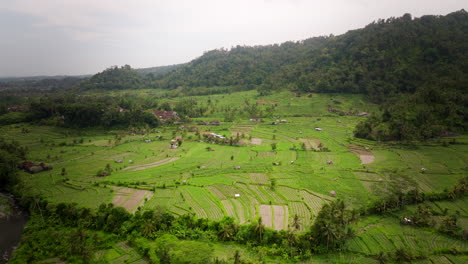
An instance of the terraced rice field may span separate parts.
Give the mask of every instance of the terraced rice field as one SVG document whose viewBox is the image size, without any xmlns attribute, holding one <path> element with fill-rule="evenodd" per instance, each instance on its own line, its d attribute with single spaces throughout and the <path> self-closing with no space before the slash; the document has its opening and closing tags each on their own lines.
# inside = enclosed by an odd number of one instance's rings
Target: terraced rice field
<svg viewBox="0 0 468 264">
<path fill-rule="evenodd" d="M 254 223 L 260 216 L 265 226 L 279 230 L 288 230 L 293 219 L 297 214 L 300 224 L 299 232 L 308 231 L 324 204 L 336 199 L 343 199 L 352 209 L 368 205 L 383 195 L 391 182 L 398 181 L 405 187 L 418 186 L 422 192 L 438 192 L 452 187 L 457 181 L 466 176 L 468 136 L 457 137 L 458 144 L 443 145 L 434 141 L 412 146 L 387 144 L 358 139 L 352 137 L 354 126 L 365 118 L 353 116 L 340 116 L 327 112 L 328 103 L 339 99 L 342 104 L 335 106 L 343 110 L 351 109 L 369 112 L 376 108 L 359 96 L 315 95 L 309 98 L 296 98 L 287 93 L 258 97 L 256 93 L 249 91 L 229 95 L 212 95 L 212 101 L 217 103 L 218 109 L 186 126 L 198 126 L 201 133 L 207 131 L 228 137 L 240 137 L 240 145 L 205 143 L 196 133 L 179 129 L 180 125 L 171 125 L 159 128 L 160 132 L 150 131 L 141 136 L 123 131 L 84 130 L 80 131 L 54 127 L 27 125 L 29 134 L 21 134 L 24 125 L 3 126 L 2 131 L 7 140 L 16 140 L 30 149 L 30 159 L 53 164 L 54 170 L 31 175 L 24 173 L 22 176 L 31 192 L 41 194 L 52 202 L 76 202 L 83 206 L 93 207 L 112 202 L 117 206 L 122 206 L 131 212 L 162 207 L 175 215 L 193 214 L 197 216 L 218 220 L 229 215 L 239 224 Z M 393 252 L 400 247 L 431 252 L 439 248 L 454 248 L 468 250 L 465 242 L 424 230 L 400 225 L 396 218 L 383 218 L 369 223 L 364 218 L 357 224 L 355 237 L 346 243 L 346 250 L 360 256 L 370 256 L 382 252 Z M 468 200 L 461 199 L 454 201 L 435 202 L 430 205 L 439 213 L 447 208 L 449 213 L 460 215 L 460 222 L 464 229 L 468 228 Z M 278 105 L 270 112 L 265 111 L 271 104 L 258 104 L 264 122 L 249 122 L 251 114 L 243 113 L 239 106 L 233 106 L 232 99 L 240 105 L 247 99 L 255 102 L 263 100 Z M 462 263 L 460 255 L 432 256 L 428 259 L 434 263 Z M 236 107 L 237 115 L 233 121 L 225 122 L 222 107 Z M 221 119 L 221 126 L 199 126 L 196 121 Z M 170 150 L 169 141 L 176 136 L 183 137 L 182 146 Z M 97 177 L 95 173 L 109 165 L 112 169 L 111 176 Z M 133 261 L 133 256 L 127 259 L 111 256 L 112 261 Z M 122 141 L 116 142 L 116 135 L 122 135 Z M 275 120 L 288 120 L 274 125 Z M 66 175 L 61 175 L 62 168 L 66 169 Z M 152 143 L 145 143 L 144 139 L 151 139 Z M 203 96 L 194 100 L 207 100 Z M 84 143 L 75 143 L 79 138 Z"/>
</svg>

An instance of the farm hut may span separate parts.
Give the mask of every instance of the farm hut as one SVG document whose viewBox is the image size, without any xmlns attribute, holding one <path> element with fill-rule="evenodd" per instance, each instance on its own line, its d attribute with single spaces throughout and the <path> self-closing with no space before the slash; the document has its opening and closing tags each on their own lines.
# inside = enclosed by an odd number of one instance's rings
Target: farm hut
<svg viewBox="0 0 468 264">
<path fill-rule="evenodd" d="M 177 149 L 178 147 L 177 141 L 175 140 L 171 140 L 170 145 L 170 149 Z"/>
<path fill-rule="evenodd" d="M 187 184 L 187 181 L 185 180 L 182 181 L 183 184 Z"/>
<path fill-rule="evenodd" d="M 333 161 L 327 161 L 328 166 L 329 165 L 333 165 L 334 164 Z"/>
<path fill-rule="evenodd" d="M 331 191 L 330 192 L 330 196 L 335 197 L 336 196 L 336 192 L 333 190 Z"/>
<path fill-rule="evenodd" d="M 151 139 L 147 139 L 143 142 L 148 143 L 152 142 L 152 140 Z"/>
<path fill-rule="evenodd" d="M 41 162 L 42 163 L 36 164 L 30 161 L 26 161 L 17 165 L 19 166 L 17 167 L 27 172 L 32 174 L 37 173 L 43 171 L 51 170 L 52 168 L 52 166 L 46 164 Z"/>
<path fill-rule="evenodd" d="M 427 169 L 423 167 L 421 169 L 422 174 L 423 173 L 427 170 Z"/>
<path fill-rule="evenodd" d="M 215 149 L 214 148 L 210 148 L 210 151 L 215 151 Z"/>
<path fill-rule="evenodd" d="M 322 131 L 323 129 L 319 127 L 316 127 L 315 130 L 318 131 Z"/>
<path fill-rule="evenodd" d="M 237 170 L 241 169 L 241 166 L 236 166 L 233 168 Z"/>
<path fill-rule="evenodd" d="M 366 112 L 361 112 L 357 114 L 357 116 L 362 117 L 367 117 L 369 114 Z"/>
<path fill-rule="evenodd" d="M 123 160 L 117 160 L 116 163 L 123 163 Z"/>
<path fill-rule="evenodd" d="M 255 116 L 253 117 L 252 117 L 248 120 L 251 122 L 261 122 L 262 121 L 261 118 Z"/>
<path fill-rule="evenodd" d="M 275 166 L 279 166 L 281 164 L 279 162 L 278 162 L 271 163 Z"/>
<path fill-rule="evenodd" d="M 241 195 L 237 193 L 235 194 L 234 195 L 235 198 L 239 198 L 240 196 Z"/>
<path fill-rule="evenodd" d="M 34 174 L 37 173 L 38 173 L 44 170 L 41 166 L 34 166 L 30 167 L 30 173 Z"/>
<path fill-rule="evenodd" d="M 133 163 L 133 160 L 129 160 L 129 163 Z"/>
<path fill-rule="evenodd" d="M 162 121 L 167 121 L 171 119 L 175 119 L 179 117 L 178 116 L 177 112 L 171 111 L 155 111 L 152 113 Z"/>
</svg>

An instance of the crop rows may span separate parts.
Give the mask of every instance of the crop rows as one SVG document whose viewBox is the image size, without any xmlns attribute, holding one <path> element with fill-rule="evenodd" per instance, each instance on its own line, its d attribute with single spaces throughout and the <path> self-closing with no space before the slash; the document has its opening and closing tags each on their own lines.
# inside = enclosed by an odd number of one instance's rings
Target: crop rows
<svg viewBox="0 0 468 264">
<path fill-rule="evenodd" d="M 321 209 L 324 203 L 322 199 L 321 198 L 311 194 L 309 192 L 302 190 L 301 193 L 304 198 L 304 200 L 308 207 L 310 208 L 313 215 L 313 216 L 317 216 Z"/>
<path fill-rule="evenodd" d="M 205 211 L 205 215 L 211 219 L 219 219 L 223 218 L 224 214 L 220 206 L 221 204 L 212 196 L 210 192 L 202 188 L 187 186 L 185 189 L 187 195 L 190 195 L 191 197 L 187 197 L 186 200 L 197 212 L 202 212 L 196 207 L 199 206 Z"/>
<path fill-rule="evenodd" d="M 302 202 L 289 202 L 288 206 L 289 208 L 289 213 L 290 221 L 291 223 L 293 218 L 296 214 L 299 218 L 301 223 L 301 230 L 305 230 L 306 226 L 310 225 L 311 221 L 311 213 L 307 206 Z"/>
<path fill-rule="evenodd" d="M 302 197 L 300 193 L 297 189 L 292 188 L 283 186 L 278 186 L 277 189 L 278 193 L 282 195 L 284 197 L 289 201 L 301 201 Z"/>
</svg>

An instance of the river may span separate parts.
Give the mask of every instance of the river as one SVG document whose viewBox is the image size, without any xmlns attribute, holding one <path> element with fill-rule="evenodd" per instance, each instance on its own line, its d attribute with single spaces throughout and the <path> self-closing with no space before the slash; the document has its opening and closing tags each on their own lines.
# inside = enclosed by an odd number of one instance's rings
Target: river
<svg viewBox="0 0 468 264">
<path fill-rule="evenodd" d="M 26 223 L 28 218 L 26 213 L 21 210 L 15 205 L 14 201 L 10 196 L 0 193 L 0 199 L 2 202 L 0 205 L 0 264 L 7 263 L 13 251 L 19 243 L 23 229 Z"/>
</svg>

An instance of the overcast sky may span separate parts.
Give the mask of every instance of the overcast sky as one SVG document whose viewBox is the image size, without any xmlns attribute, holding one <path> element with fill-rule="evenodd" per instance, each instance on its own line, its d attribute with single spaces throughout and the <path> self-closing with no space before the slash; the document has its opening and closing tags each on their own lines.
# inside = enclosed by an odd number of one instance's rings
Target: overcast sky
<svg viewBox="0 0 468 264">
<path fill-rule="evenodd" d="M 148 67 L 184 63 L 202 55 L 204 51 L 222 47 L 227 48 L 237 45 L 258 45 L 279 43 L 290 40 L 300 40 L 315 36 L 332 34 L 339 35 L 351 29 L 360 28 L 375 20 L 409 13 L 416 17 L 427 14 L 443 15 L 463 8 L 467 9 L 468 1 L 463 0 L 283 0 L 103 0 L 0 0 L 0 76 L 63 75 L 72 75 L 96 73 L 110 66 L 129 64 L 135 68 Z"/>
</svg>

